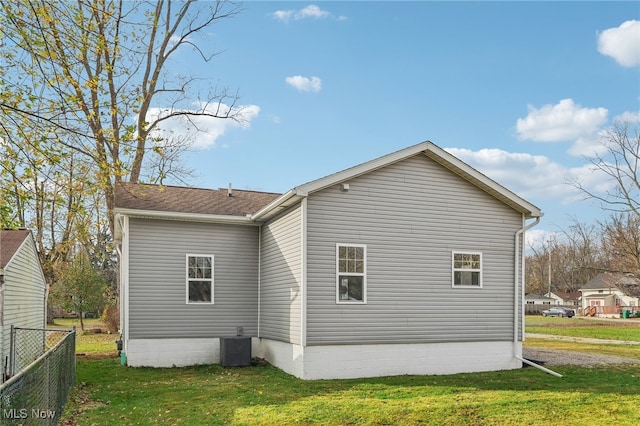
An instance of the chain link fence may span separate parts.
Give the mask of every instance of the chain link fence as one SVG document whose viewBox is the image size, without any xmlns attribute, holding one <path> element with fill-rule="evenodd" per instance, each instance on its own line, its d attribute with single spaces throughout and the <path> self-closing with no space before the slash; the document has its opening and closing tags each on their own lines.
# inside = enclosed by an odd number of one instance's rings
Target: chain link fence
<svg viewBox="0 0 640 426">
<path fill-rule="evenodd" d="M 5 370 L 6 381 L 0 387 L 0 425 L 56 425 L 61 416 L 70 390 L 75 384 L 76 371 L 75 354 L 75 330 L 56 330 L 11 328 L 11 339 L 10 358 Z"/>
</svg>

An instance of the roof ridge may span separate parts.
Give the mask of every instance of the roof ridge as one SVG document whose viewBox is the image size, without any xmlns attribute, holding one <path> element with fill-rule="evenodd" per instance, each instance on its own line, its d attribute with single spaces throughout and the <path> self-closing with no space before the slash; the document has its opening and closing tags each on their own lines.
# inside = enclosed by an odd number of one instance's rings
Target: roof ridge
<svg viewBox="0 0 640 426">
<path fill-rule="evenodd" d="M 218 187 L 220 188 L 209 188 L 197 186 L 190 186 L 170 185 L 150 183 L 140 182 L 135 183 L 123 181 L 119 183 L 125 186 L 146 186 L 158 188 L 172 188 L 180 190 L 189 189 L 195 190 L 212 191 L 217 191 L 224 192 L 228 191 L 228 188 Z M 254 190 L 250 189 L 232 188 L 233 191 L 251 192 L 256 193 L 263 194 L 267 194 L 282 195 L 278 192 Z"/>
</svg>

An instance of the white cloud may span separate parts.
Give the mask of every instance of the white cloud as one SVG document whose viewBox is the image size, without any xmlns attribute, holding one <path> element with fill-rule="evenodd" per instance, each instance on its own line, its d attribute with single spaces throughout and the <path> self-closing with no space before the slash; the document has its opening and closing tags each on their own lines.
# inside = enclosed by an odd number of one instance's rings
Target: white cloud
<svg viewBox="0 0 640 426">
<path fill-rule="evenodd" d="M 279 10 L 272 13 L 273 18 L 280 21 L 284 22 L 288 22 L 294 14 L 296 12 L 292 10 Z"/>
<path fill-rule="evenodd" d="M 544 156 L 537 156 L 526 153 L 513 153 L 498 149 L 482 149 L 478 151 L 474 151 L 467 149 L 451 148 L 447 151 L 525 199 L 536 198 L 541 198 L 545 199 L 558 197 L 563 198 L 572 196 L 576 191 L 566 183 L 572 178 L 570 170 Z"/>
<path fill-rule="evenodd" d="M 615 189 L 616 183 L 612 178 L 597 168 L 592 163 L 588 163 L 582 166 L 572 169 L 571 172 L 575 181 L 580 183 L 583 187 L 592 193 L 603 194 L 613 191 Z M 583 200 L 586 194 L 579 193 Z"/>
<path fill-rule="evenodd" d="M 618 27 L 608 29 L 598 34 L 598 50 L 601 54 L 612 57 L 616 62 L 625 67 L 632 67 L 640 65 L 640 21 L 634 20 L 630 20 L 623 23 Z"/>
<path fill-rule="evenodd" d="M 177 137 L 192 141 L 191 148 L 198 149 L 207 149 L 215 146 L 217 139 L 225 134 L 226 131 L 231 128 L 248 128 L 252 120 L 257 117 L 260 111 L 259 107 L 255 105 L 251 105 L 236 107 L 232 111 L 228 105 L 223 104 L 218 108 L 217 104 L 209 106 L 198 104 L 199 109 L 190 110 L 194 112 L 203 110 L 209 113 L 214 113 L 218 110 L 218 115 L 224 114 L 229 111 L 240 114 L 241 120 L 235 120 L 205 116 L 178 116 L 162 121 L 154 131 L 154 136 L 166 138 L 173 137 Z M 149 122 L 158 117 L 164 116 L 169 113 L 167 109 L 157 108 L 150 108 L 147 118 Z"/>
<path fill-rule="evenodd" d="M 312 18 L 319 19 L 329 17 L 330 13 L 321 9 L 315 5 L 310 5 L 300 10 L 295 14 L 295 18 L 298 19 Z"/>
<path fill-rule="evenodd" d="M 532 249 L 538 251 L 544 250 L 548 246 L 550 241 L 560 242 L 564 239 L 564 235 L 558 232 L 542 229 L 537 228 L 533 228 L 525 233 L 525 248 L 528 252 Z"/>
<path fill-rule="evenodd" d="M 580 156 L 590 158 L 601 156 L 607 152 L 608 148 L 606 141 L 607 141 L 607 129 L 603 128 L 589 137 L 578 138 L 573 145 L 568 151 L 569 154 L 576 156 Z M 631 123 L 640 123 L 640 112 L 633 112 L 627 111 L 613 118 L 616 121 Z"/>
<path fill-rule="evenodd" d="M 498 149 L 483 149 L 476 151 L 458 148 L 448 148 L 445 150 L 455 156 L 490 178 L 520 196 L 534 203 L 539 202 L 541 207 L 551 204 L 559 206 L 571 206 L 586 199 L 586 194 L 575 186 L 576 182 L 592 193 L 605 193 L 615 188 L 615 182 L 603 172 L 596 169 L 593 164 L 587 163 L 577 167 L 567 167 L 553 161 L 546 156 L 534 155 L 526 153 L 513 153 Z"/>
<path fill-rule="evenodd" d="M 571 99 L 564 99 L 555 105 L 547 104 L 538 109 L 530 105 L 528 106 L 529 114 L 524 118 L 517 120 L 516 129 L 521 139 L 545 142 L 569 141 L 592 136 L 605 123 L 608 113 L 607 108 L 583 108 Z"/>
<path fill-rule="evenodd" d="M 295 20 L 300 20 L 312 18 L 313 19 L 322 19 L 331 18 L 334 16 L 329 12 L 316 5 L 309 5 L 299 10 L 280 10 L 276 11 L 271 14 L 273 18 L 279 21 L 287 23 L 292 19 Z M 348 19 L 343 16 L 339 16 L 334 19 L 341 20 Z"/>
<path fill-rule="evenodd" d="M 602 154 L 606 149 L 604 145 L 601 142 L 600 138 L 603 131 L 600 131 L 596 133 L 587 137 L 583 137 L 576 139 L 572 146 L 566 151 L 571 155 L 576 156 L 589 157 Z"/>
<path fill-rule="evenodd" d="M 299 91 L 308 92 L 319 92 L 322 87 L 322 82 L 320 78 L 315 76 L 309 77 L 311 78 L 298 75 L 296 76 L 286 77 L 285 82 Z"/>
<path fill-rule="evenodd" d="M 640 111 L 636 112 L 633 112 L 627 111 L 616 117 L 616 120 L 618 120 L 626 122 L 636 122 L 640 123 Z"/>
</svg>

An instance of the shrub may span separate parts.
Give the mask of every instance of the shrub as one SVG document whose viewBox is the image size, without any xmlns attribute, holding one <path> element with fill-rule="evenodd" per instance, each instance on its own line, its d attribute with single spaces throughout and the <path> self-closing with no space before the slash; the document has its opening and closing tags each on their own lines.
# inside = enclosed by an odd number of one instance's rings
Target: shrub
<svg viewBox="0 0 640 426">
<path fill-rule="evenodd" d="M 117 305 L 109 305 L 104 308 L 101 318 L 106 327 L 107 327 L 108 331 L 113 333 L 118 332 L 119 328 L 119 318 L 120 320 L 119 310 Z"/>
</svg>

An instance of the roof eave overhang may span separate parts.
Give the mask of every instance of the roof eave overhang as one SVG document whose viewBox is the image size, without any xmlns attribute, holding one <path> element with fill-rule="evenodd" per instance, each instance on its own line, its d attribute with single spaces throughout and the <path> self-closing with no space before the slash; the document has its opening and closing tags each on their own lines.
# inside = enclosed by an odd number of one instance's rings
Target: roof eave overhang
<svg viewBox="0 0 640 426">
<path fill-rule="evenodd" d="M 263 222 L 285 210 L 295 204 L 308 195 L 308 193 L 301 191 L 297 188 L 293 188 L 282 195 L 254 214 L 250 216 L 250 219 L 255 222 Z"/>
<path fill-rule="evenodd" d="M 115 208 L 115 216 L 126 216 L 134 218 L 145 218 L 181 221 L 231 224 L 244 225 L 251 225 L 255 226 L 259 225 L 251 219 L 249 215 L 244 216 L 224 215 L 197 213 L 193 213 L 166 211 L 148 210 L 121 208 Z"/>
</svg>

